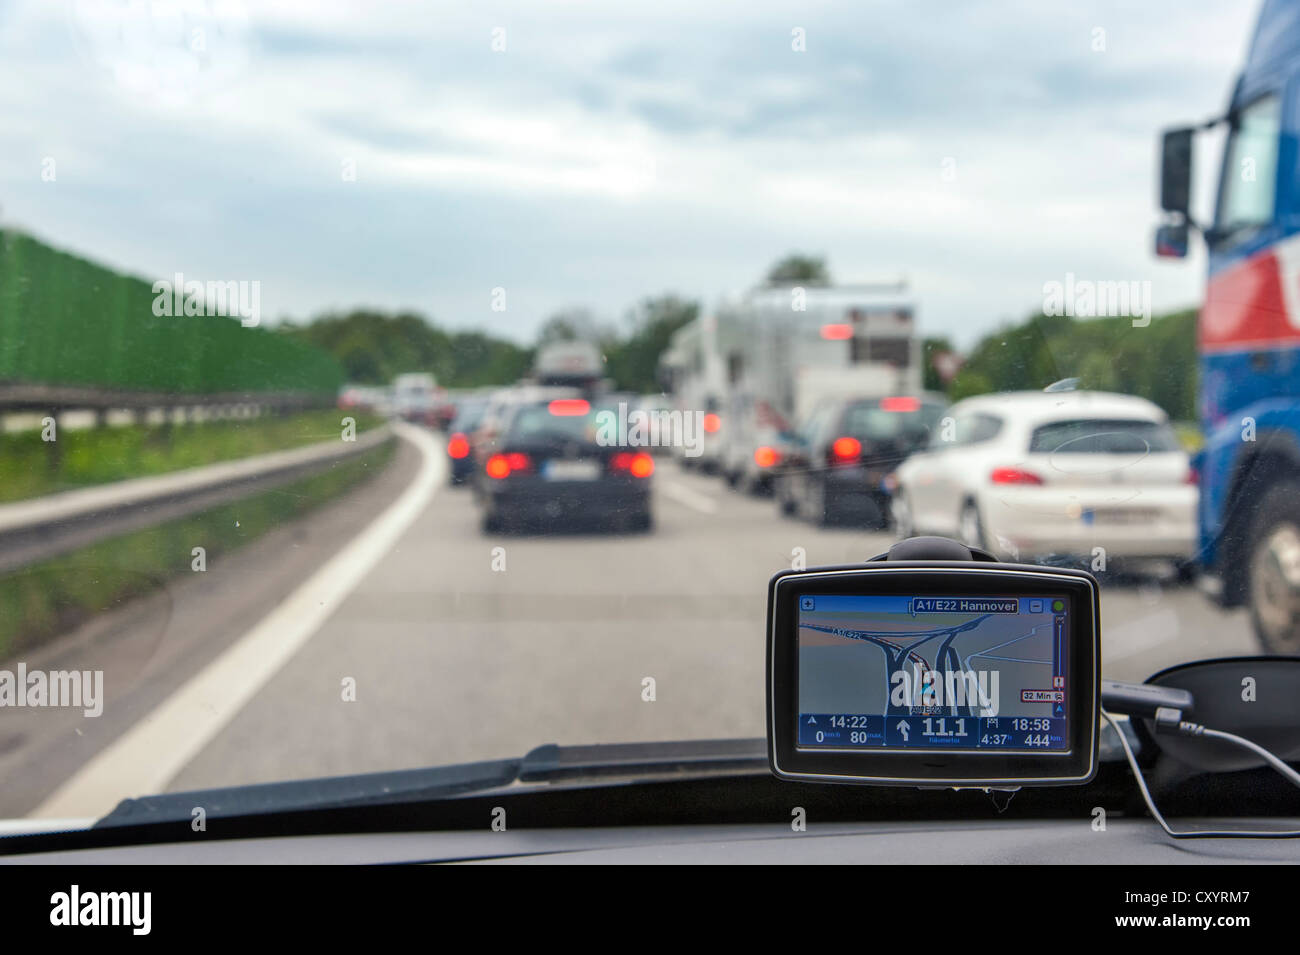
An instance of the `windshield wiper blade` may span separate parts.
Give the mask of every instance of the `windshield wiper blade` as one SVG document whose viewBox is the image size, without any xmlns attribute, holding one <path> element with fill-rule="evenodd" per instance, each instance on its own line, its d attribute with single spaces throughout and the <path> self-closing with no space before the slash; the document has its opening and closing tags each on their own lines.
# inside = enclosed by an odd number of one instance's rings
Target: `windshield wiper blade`
<svg viewBox="0 0 1300 955">
<path fill-rule="evenodd" d="M 214 818 L 310 810 L 319 810 L 451 798 L 507 786 L 517 781 L 522 760 L 515 758 L 428 768 L 278 782 L 153 795 L 122 800 L 110 813 L 95 823 L 93 828 L 157 824 L 190 819 L 194 807 L 202 807 L 208 818 Z"/>
<path fill-rule="evenodd" d="M 713 774 L 768 773 L 766 740 L 762 738 L 746 739 L 698 740 L 692 741 L 561 746 L 550 744 L 536 747 L 524 757 L 519 776 L 521 782 L 555 782 L 560 780 L 618 776 L 654 777 Z"/>
<path fill-rule="evenodd" d="M 190 821 L 195 807 L 202 807 L 208 819 L 301 811 L 313 811 L 449 799 L 520 785 L 543 786 L 563 781 L 610 781 L 616 777 L 644 780 L 710 775 L 746 775 L 767 773 L 766 741 L 759 738 L 576 746 L 543 745 L 518 758 L 438 767 L 228 787 L 125 799 L 92 827 L 101 828 Z"/>
</svg>

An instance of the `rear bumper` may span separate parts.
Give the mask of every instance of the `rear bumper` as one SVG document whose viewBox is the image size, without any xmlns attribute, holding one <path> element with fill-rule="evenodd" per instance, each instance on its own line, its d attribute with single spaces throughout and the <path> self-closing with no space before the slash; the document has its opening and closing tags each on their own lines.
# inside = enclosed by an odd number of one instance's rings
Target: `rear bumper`
<svg viewBox="0 0 1300 955">
<path fill-rule="evenodd" d="M 1162 490 L 1158 495 L 1142 495 L 1125 502 L 1100 501 L 1094 506 L 1084 506 L 1078 499 L 1042 494 L 1031 488 L 985 495 L 980 501 L 980 511 L 988 544 L 1002 554 L 1015 553 L 1024 558 L 1063 554 L 1092 556 L 1099 547 L 1107 558 L 1156 558 L 1189 559 L 1198 552 L 1195 515 L 1196 491 L 1191 487 Z"/>
<path fill-rule="evenodd" d="M 646 513 L 650 508 L 650 488 L 648 480 L 548 481 L 539 478 L 507 479 L 500 481 L 484 480 L 484 504 L 488 512 L 498 517 L 514 517 L 522 519 L 590 518 L 597 519 Z"/>
<path fill-rule="evenodd" d="M 859 467 L 829 468 L 822 471 L 828 504 L 850 509 L 872 510 L 880 507 L 888 501 L 888 496 L 881 486 L 881 481 L 888 470 L 881 468 Z"/>
<path fill-rule="evenodd" d="M 700 467 L 715 468 L 721 464 L 723 459 L 723 444 L 720 438 L 714 434 L 704 434 L 697 446 L 688 448 L 684 445 L 674 445 L 669 449 L 674 456 L 692 466 Z M 645 450 L 655 450 L 649 448 Z"/>
</svg>

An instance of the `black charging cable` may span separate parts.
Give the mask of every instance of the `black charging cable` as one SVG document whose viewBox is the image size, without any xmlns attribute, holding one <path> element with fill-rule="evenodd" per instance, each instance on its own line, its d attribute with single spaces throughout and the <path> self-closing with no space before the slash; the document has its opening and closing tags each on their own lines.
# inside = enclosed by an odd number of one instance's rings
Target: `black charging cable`
<svg viewBox="0 0 1300 955">
<path fill-rule="evenodd" d="M 1103 680 L 1101 696 L 1101 715 L 1116 733 L 1149 811 L 1166 833 L 1173 838 L 1300 838 L 1300 830 L 1174 830 L 1157 809 L 1127 737 L 1112 716 L 1122 714 L 1131 718 L 1149 718 L 1154 722 L 1157 733 L 1217 739 L 1246 748 L 1263 759 L 1293 785 L 1300 787 L 1300 774 L 1275 755 L 1252 741 L 1235 734 L 1207 728 L 1183 717 L 1193 708 L 1193 697 L 1188 691 L 1145 684 L 1132 684 Z"/>
</svg>

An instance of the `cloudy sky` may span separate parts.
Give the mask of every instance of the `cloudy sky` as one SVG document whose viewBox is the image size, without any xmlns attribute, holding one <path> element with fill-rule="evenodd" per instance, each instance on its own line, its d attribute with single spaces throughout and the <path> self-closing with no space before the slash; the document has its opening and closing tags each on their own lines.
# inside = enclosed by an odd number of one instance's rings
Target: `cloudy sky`
<svg viewBox="0 0 1300 955">
<path fill-rule="evenodd" d="M 564 2 L 207 2 L 123 0 L 0 0 L 0 223 L 141 276 L 260 280 L 264 315 L 301 317 L 356 305 L 416 309 L 451 327 L 479 327 L 526 342 L 549 314 L 576 305 L 614 323 L 642 296 L 672 290 L 709 302 L 753 284 L 775 258 L 792 249 L 825 254 L 838 281 L 908 277 L 926 334 L 949 333 L 961 343 L 1042 305 L 1043 283 L 1066 277 L 1151 281 L 1156 310 L 1197 302 L 1204 259 L 1172 264 L 1152 260 L 1157 132 L 1163 125 L 1206 118 L 1221 109 L 1244 57 L 1257 4 L 1185 0 L 1115 3 L 839 2 Z M 493 288 L 506 288 L 506 312 L 491 310 Z"/>
</svg>

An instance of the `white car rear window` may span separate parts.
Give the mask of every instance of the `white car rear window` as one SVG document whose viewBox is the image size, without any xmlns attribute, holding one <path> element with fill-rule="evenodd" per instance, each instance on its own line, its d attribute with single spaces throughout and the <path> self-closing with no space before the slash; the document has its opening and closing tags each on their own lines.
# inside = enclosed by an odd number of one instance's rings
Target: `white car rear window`
<svg viewBox="0 0 1300 955">
<path fill-rule="evenodd" d="M 1030 453 L 1093 453 L 1130 454 L 1136 452 L 1170 452 L 1180 450 L 1179 442 L 1171 427 L 1164 423 L 1138 419 L 1077 419 L 1054 422 L 1038 427 L 1032 433 L 1029 449 Z"/>
</svg>

